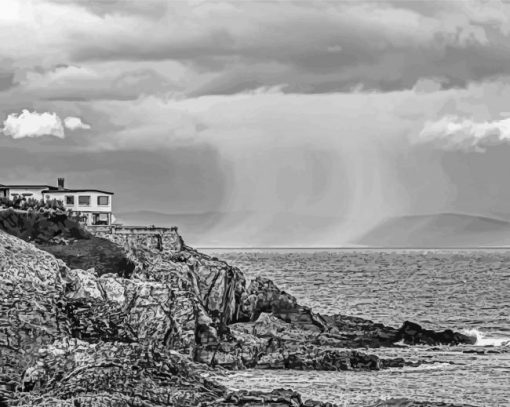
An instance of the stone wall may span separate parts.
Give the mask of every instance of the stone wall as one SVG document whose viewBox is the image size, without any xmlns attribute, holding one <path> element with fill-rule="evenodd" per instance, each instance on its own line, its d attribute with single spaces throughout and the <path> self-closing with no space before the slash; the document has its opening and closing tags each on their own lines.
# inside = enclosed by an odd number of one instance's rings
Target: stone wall
<svg viewBox="0 0 510 407">
<path fill-rule="evenodd" d="M 147 227 L 125 226 L 110 225 L 108 226 L 90 226 L 86 229 L 96 236 L 104 238 L 114 242 L 125 248 L 143 248 L 156 249 L 162 251 L 168 251 L 177 253 L 181 251 L 184 245 L 182 238 L 178 233 L 177 227 L 166 228 L 160 227 Z"/>
</svg>

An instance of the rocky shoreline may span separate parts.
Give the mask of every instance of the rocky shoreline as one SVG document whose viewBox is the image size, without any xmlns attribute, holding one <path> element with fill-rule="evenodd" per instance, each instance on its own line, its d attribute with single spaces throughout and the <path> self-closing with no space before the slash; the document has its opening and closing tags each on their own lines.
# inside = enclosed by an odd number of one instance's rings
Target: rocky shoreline
<svg viewBox="0 0 510 407">
<path fill-rule="evenodd" d="M 324 406 L 334 404 L 305 401 L 298 394 L 288 390 L 274 390 L 272 393 L 232 392 L 207 377 L 210 369 L 370 370 L 416 365 L 421 362 L 382 358 L 373 352 L 379 347 L 398 346 L 402 342 L 411 345 L 474 344 L 475 338 L 447 330 L 444 332 L 426 331 L 417 324 L 407 321 L 398 329 L 347 315 L 321 315 L 302 305 L 293 296 L 280 290 L 271 280 L 258 278 L 248 285 L 241 270 L 203 254 L 185 245 L 179 245 L 179 251 L 119 244 L 84 235 L 66 243 L 65 261 L 76 246 L 83 252 L 83 240 L 96 239 L 93 247 L 115 244 L 115 255 L 122 251 L 125 262 L 116 263 L 117 266 L 109 271 L 105 264 L 112 264 L 110 259 L 92 256 L 95 266 L 86 270 L 71 267 L 58 257 L 60 244 L 37 242 L 41 248 L 56 246 L 50 251 L 56 256 L 0 230 L 1 320 L 0 320 L 0 393 L 7 405 L 112 406 L 144 405 L 144 406 L 200 406 L 244 405 L 244 406 Z M 409 406 L 425 405 L 406 401 Z M 125 264 L 129 273 L 117 264 Z M 22 217 L 15 224 L 23 224 Z"/>
</svg>

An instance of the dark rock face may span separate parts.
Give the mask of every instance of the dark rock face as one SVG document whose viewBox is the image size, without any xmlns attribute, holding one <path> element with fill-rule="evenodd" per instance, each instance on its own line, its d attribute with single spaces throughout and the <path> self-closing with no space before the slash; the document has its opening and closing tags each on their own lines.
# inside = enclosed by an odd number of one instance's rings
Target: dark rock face
<svg viewBox="0 0 510 407">
<path fill-rule="evenodd" d="M 406 321 L 400 329 L 399 332 L 399 336 L 403 339 L 405 344 L 415 345 L 419 344 L 432 345 L 447 344 L 451 345 L 466 344 L 475 344 L 476 338 L 472 337 L 450 330 L 439 332 L 424 329 L 419 325 L 412 322 Z"/>
<path fill-rule="evenodd" d="M 98 275 L 113 273 L 123 277 L 129 278 L 133 273 L 135 269 L 135 265 L 118 246 L 105 239 L 94 237 L 81 240 L 72 240 L 70 244 L 65 245 L 59 244 L 36 244 L 39 248 L 53 254 L 56 257 L 64 261 L 69 268 L 84 269 L 94 268 Z"/>
<path fill-rule="evenodd" d="M 390 327 L 361 318 L 338 314 L 330 316 L 329 315 L 321 316 L 329 328 L 328 333 L 320 340 L 326 343 L 331 342 L 331 340 L 339 341 L 348 347 L 358 348 L 363 347 L 377 348 L 383 346 L 391 346 L 400 340 L 400 336 L 397 329 Z"/>
</svg>

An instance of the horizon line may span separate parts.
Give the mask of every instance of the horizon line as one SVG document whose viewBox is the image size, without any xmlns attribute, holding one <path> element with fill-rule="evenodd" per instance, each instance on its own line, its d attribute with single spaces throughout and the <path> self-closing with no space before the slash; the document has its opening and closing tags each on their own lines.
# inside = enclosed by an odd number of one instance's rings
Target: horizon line
<svg viewBox="0 0 510 407">
<path fill-rule="evenodd" d="M 390 249 L 399 250 L 430 250 L 434 249 L 449 250 L 460 250 L 493 249 L 510 249 L 510 245 L 500 246 L 208 246 L 196 245 L 194 248 L 204 250 L 224 250 L 222 249 L 231 250 L 368 250 L 366 249 L 373 250 L 373 249 L 380 250 Z"/>
</svg>

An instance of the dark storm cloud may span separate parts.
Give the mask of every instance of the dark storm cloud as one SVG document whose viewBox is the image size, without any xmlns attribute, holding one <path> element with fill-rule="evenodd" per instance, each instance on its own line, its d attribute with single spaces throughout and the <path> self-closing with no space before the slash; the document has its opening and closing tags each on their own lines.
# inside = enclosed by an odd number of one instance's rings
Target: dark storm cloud
<svg viewBox="0 0 510 407">
<path fill-rule="evenodd" d="M 165 13 L 151 20 L 144 17 L 132 33 L 102 30 L 102 42 L 87 41 L 87 32 L 77 30 L 71 34 L 78 45 L 71 50 L 73 58 L 82 62 L 100 60 L 173 60 L 188 64 L 199 73 L 209 72 L 213 77 L 191 92 L 195 94 L 222 93 L 227 94 L 259 85 L 270 86 L 285 84 L 287 92 L 331 92 L 348 90 L 354 86 L 383 91 L 410 88 L 421 78 L 440 78 L 446 87 L 465 86 L 468 82 L 510 73 L 510 55 L 507 44 L 510 11 L 508 5 L 496 2 L 428 2 L 390 2 L 372 3 L 319 1 L 311 3 L 293 2 L 233 3 L 225 2 L 203 3 L 171 3 Z M 126 27 L 135 22 L 127 20 Z"/>
<path fill-rule="evenodd" d="M 0 92 L 9 88 L 13 85 L 14 72 L 4 72 L 0 71 Z"/>
<path fill-rule="evenodd" d="M 388 91 L 411 88 L 422 78 L 436 79 L 444 88 L 465 87 L 469 82 L 490 79 L 510 73 L 509 31 L 510 23 L 510 4 L 497 1 L 453 1 L 431 2 L 401 1 L 363 2 L 347 1 L 270 1 L 258 2 L 200 1 L 74 1 L 48 0 L 35 3 L 7 0 L 20 19 L 14 32 L 8 25 L 4 34 L 9 36 L 10 44 L 0 44 L 0 58 L 12 60 L 15 68 L 13 81 L 18 94 L 44 99 L 69 101 L 103 99 L 133 100 L 142 95 L 178 94 L 184 96 L 237 93 L 262 87 L 281 86 L 284 92 L 311 93 L 349 92 L 353 89 Z M 33 14 L 43 16 L 44 24 L 32 19 Z M 27 44 L 24 38 L 34 38 L 33 43 Z"/>
</svg>

